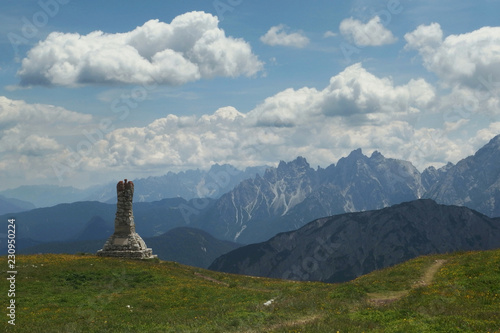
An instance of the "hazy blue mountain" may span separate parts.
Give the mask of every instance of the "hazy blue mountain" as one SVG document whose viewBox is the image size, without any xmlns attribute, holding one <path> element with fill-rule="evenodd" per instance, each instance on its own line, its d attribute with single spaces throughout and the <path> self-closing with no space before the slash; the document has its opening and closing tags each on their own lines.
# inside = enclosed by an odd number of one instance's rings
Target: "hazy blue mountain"
<svg viewBox="0 0 500 333">
<path fill-rule="evenodd" d="M 278 278 L 332 282 L 347 281 L 372 271 L 397 264 L 421 255 L 456 251 L 485 250 L 500 247 L 500 219 L 493 219 L 466 207 L 440 205 L 429 199 L 421 199 L 378 210 L 344 214 L 318 219 L 297 230 L 279 234 L 267 241 L 242 247 L 220 257 L 208 268 L 214 270 L 239 274 Z"/>
<path fill-rule="evenodd" d="M 472 156 L 470 156 L 460 161 L 455 166 L 450 166 L 441 180 L 433 185 L 425 195 L 425 197 L 433 199 L 440 203 L 466 206 L 472 208 L 492 217 L 500 216 L 500 135 L 493 138 L 490 142 L 480 149 Z"/>
<path fill-rule="evenodd" d="M 114 221 L 116 210 L 116 204 L 108 204 L 95 201 L 91 202 L 79 202 L 35 209 L 25 212 L 0 216 L 0 219 L 6 220 L 11 217 L 16 218 L 16 244 L 22 247 L 23 239 L 29 239 L 36 242 L 72 241 L 77 240 L 107 239 L 114 229 Z M 174 228 L 187 225 L 190 221 L 186 218 L 187 210 L 195 204 L 191 201 L 187 201 L 181 198 L 174 198 L 153 202 L 135 203 L 133 208 L 137 232 L 143 237 L 150 237 L 160 235 Z M 209 208 L 214 202 L 210 199 L 205 199 L 205 209 Z M 200 207 L 200 212 L 204 211 Z"/>
<path fill-rule="evenodd" d="M 174 261 L 188 265 L 206 268 L 218 257 L 235 249 L 243 245 L 232 242 L 217 239 L 208 233 L 199 229 L 184 227 L 180 227 L 171 230 L 159 236 L 151 238 L 144 238 L 148 247 L 152 248 L 154 253 L 162 260 Z"/>
<path fill-rule="evenodd" d="M 105 220 L 100 216 L 93 216 L 85 225 L 79 233 L 78 232 L 74 238 L 77 241 L 100 240 L 107 236 L 112 235 L 114 231 L 114 220 Z"/>
<path fill-rule="evenodd" d="M 248 178 L 253 178 L 257 174 L 262 174 L 267 167 L 250 167 L 242 171 L 228 164 L 221 165 L 215 164 L 208 170 L 189 170 L 177 173 L 169 172 L 165 175 L 161 176 L 155 176 L 133 180 L 135 185 L 134 202 L 151 202 L 161 200 L 167 198 L 174 198 L 179 197 L 189 200 L 195 198 L 218 198 L 223 194 L 231 190 L 242 181 Z M 98 193 L 94 193 L 86 200 L 98 200 L 104 202 L 114 202 L 116 199 L 116 189 L 112 186 L 107 186 Z"/>
<path fill-rule="evenodd" d="M 153 237 L 145 237 L 144 240 L 148 247 L 152 248 L 154 253 L 162 260 L 174 261 L 188 265 L 206 268 L 218 257 L 241 246 L 240 244 L 231 242 L 218 240 L 206 232 L 198 229 L 185 227 L 175 228 L 159 236 Z M 90 238 L 86 240 L 79 240 L 67 242 L 52 242 L 39 244 L 20 250 L 19 253 L 24 254 L 51 253 L 63 253 L 74 254 L 83 252 L 86 253 L 96 253 L 104 244 L 107 239 L 93 239 L 94 235 L 90 234 Z M 88 226 L 101 228 L 97 225 L 106 223 L 96 218 L 91 220 Z"/>
<path fill-rule="evenodd" d="M 0 215 L 11 213 L 16 213 L 29 210 L 36 208 L 35 205 L 29 202 L 24 201 L 17 199 L 7 198 L 3 196 L 0 195 Z"/>
<path fill-rule="evenodd" d="M 98 216 L 107 221 L 114 221 L 114 217 L 116 210 L 116 205 L 111 205 L 98 202 L 78 202 L 76 203 L 66 203 L 50 207 L 40 208 L 14 214 L 16 221 L 16 245 L 22 245 L 22 239 L 29 239 L 40 242 L 59 241 L 63 241 L 73 239 L 84 227 L 89 220 L 94 216 Z M 5 219 L 9 215 L 3 215 L 0 219 Z"/>
<path fill-rule="evenodd" d="M 170 172 L 162 176 L 152 176 L 147 178 L 133 179 L 136 189 L 134 196 L 134 202 L 151 202 L 169 198 L 175 198 L 179 197 L 188 200 L 199 197 L 216 198 L 231 190 L 244 179 L 255 177 L 256 174 L 263 174 L 267 167 L 265 166 L 249 167 L 244 170 L 240 170 L 228 164 L 221 165 L 215 164 L 208 170 L 189 170 L 176 173 Z M 37 207 L 48 207 L 63 203 L 71 203 L 81 201 L 97 201 L 105 203 L 116 203 L 116 181 L 103 185 L 94 186 L 84 189 L 79 189 L 68 186 L 46 185 L 31 185 L 21 186 L 17 188 L 0 191 L 0 195 L 10 198 L 32 203 Z M 8 213 L 8 210 L 0 214 Z"/>
<path fill-rule="evenodd" d="M 48 207 L 63 203 L 68 203 L 86 200 L 87 197 L 97 189 L 97 187 L 93 187 L 83 190 L 68 186 L 64 187 L 55 185 L 27 185 L 18 187 L 18 188 L 1 191 L 0 194 L 8 198 L 16 199 L 29 202 L 33 204 L 37 207 Z"/>
</svg>

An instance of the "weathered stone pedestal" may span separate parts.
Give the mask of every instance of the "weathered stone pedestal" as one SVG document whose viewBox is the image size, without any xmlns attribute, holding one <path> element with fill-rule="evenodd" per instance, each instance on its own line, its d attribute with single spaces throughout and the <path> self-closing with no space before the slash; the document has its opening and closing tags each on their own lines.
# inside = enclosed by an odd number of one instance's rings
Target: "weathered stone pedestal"
<svg viewBox="0 0 500 333">
<path fill-rule="evenodd" d="M 128 182 L 126 178 L 125 181 L 120 181 L 117 185 L 117 210 L 115 220 L 115 231 L 106 242 L 101 250 L 96 253 L 99 256 L 138 259 L 150 259 L 158 257 L 152 254 L 152 249 L 147 247 L 144 241 L 135 231 L 135 225 L 132 207 L 133 194 L 134 190 L 134 185 L 132 181 Z"/>
</svg>

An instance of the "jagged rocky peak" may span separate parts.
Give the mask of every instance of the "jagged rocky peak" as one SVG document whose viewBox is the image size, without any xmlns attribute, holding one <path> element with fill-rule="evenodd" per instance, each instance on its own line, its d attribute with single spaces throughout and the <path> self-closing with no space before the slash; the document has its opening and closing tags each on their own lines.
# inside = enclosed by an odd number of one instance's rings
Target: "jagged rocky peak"
<svg viewBox="0 0 500 333">
<path fill-rule="evenodd" d="M 413 174 L 414 173 L 419 173 L 418 171 L 413 165 L 410 161 L 392 158 L 387 158 L 378 151 L 376 149 L 372 154 L 369 159 L 370 164 L 379 164 L 390 163 L 398 165 L 403 168 L 408 172 Z"/>
<path fill-rule="evenodd" d="M 495 148 L 496 150 L 500 150 L 500 134 L 490 140 L 490 142 L 485 146 L 490 146 Z"/>
<path fill-rule="evenodd" d="M 277 168 L 271 168 L 266 170 L 266 174 L 269 176 L 273 175 L 274 176 L 278 176 L 278 178 L 291 177 L 315 171 L 310 166 L 310 165 L 304 157 L 299 156 L 294 161 L 288 162 L 280 161 L 280 162 Z"/>
<path fill-rule="evenodd" d="M 347 157 L 343 157 L 339 159 L 337 163 L 337 167 L 350 166 L 358 162 L 359 161 L 365 161 L 369 158 L 368 157 L 364 155 L 361 148 L 352 151 Z"/>
<path fill-rule="evenodd" d="M 338 173 L 337 177 L 345 178 L 350 179 L 357 177 L 361 174 L 369 173 L 368 169 L 369 169 L 368 163 L 369 161 L 368 157 L 363 154 L 361 148 L 357 148 L 359 149 L 354 150 L 346 157 L 340 158 L 337 163 L 336 170 Z M 339 179 L 337 178 L 337 182 Z"/>
<path fill-rule="evenodd" d="M 229 164 L 222 164 L 215 163 L 210 167 L 209 172 L 229 171 L 236 173 L 239 173 L 242 172 L 235 167 Z"/>
<path fill-rule="evenodd" d="M 385 159 L 385 158 L 381 153 L 376 150 L 375 150 L 370 157 L 370 160 L 377 160 L 375 161 L 380 160 Z"/>
<path fill-rule="evenodd" d="M 424 196 L 434 199 L 439 202 L 447 204 L 464 205 L 479 211 L 489 216 L 500 216 L 500 135 L 493 138 L 473 155 L 466 158 L 460 161 L 455 165 L 447 165 L 445 174 L 433 185 Z"/>
<path fill-rule="evenodd" d="M 500 154 L 500 135 L 498 135 L 493 138 L 484 146 L 475 153 L 474 156 L 475 158 L 486 159 L 490 160 L 493 156 L 498 157 Z"/>
<path fill-rule="evenodd" d="M 288 162 L 280 161 L 279 166 L 278 164 L 278 169 L 287 169 L 291 168 L 296 169 L 305 168 L 309 169 L 310 165 L 304 157 L 300 156 L 298 156 L 294 161 Z"/>
<path fill-rule="evenodd" d="M 454 165 L 453 163 L 449 162 L 447 164 L 438 169 L 437 169 L 433 166 L 431 166 L 425 169 L 421 174 L 422 184 L 428 191 L 432 186 L 441 181 L 446 174 Z"/>
<path fill-rule="evenodd" d="M 449 161 L 446 165 L 438 169 L 439 170 L 446 171 L 450 169 L 450 168 L 454 166 L 454 164 L 450 162 Z"/>
<path fill-rule="evenodd" d="M 359 148 L 357 149 L 352 151 L 347 157 L 347 159 L 349 159 L 356 158 L 356 159 L 360 158 L 364 158 L 366 157 L 363 153 L 361 148 Z"/>
</svg>

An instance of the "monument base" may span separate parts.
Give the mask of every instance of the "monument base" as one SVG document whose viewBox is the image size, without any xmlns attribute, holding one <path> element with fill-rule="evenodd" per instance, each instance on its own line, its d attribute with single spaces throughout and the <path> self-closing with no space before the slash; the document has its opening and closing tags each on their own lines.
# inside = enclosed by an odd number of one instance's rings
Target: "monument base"
<svg viewBox="0 0 500 333">
<path fill-rule="evenodd" d="M 136 233 L 135 233 L 125 235 L 113 234 L 106 242 L 102 249 L 97 252 L 97 256 L 111 257 L 135 259 L 153 259 L 158 257 L 152 254 L 152 249 L 147 247 L 145 243 L 140 236 Z"/>
</svg>

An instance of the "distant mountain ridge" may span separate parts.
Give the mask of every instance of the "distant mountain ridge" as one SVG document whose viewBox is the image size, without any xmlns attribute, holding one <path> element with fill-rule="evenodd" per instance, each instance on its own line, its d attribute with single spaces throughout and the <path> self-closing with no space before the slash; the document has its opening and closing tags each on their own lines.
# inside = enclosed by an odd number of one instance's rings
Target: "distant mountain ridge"
<svg viewBox="0 0 500 333">
<path fill-rule="evenodd" d="M 496 136 L 475 154 L 455 164 L 450 163 L 439 169 L 430 166 L 421 173 L 409 162 L 385 157 L 377 151 L 366 157 L 359 148 L 329 167 L 312 169 L 305 158 L 300 157 L 290 162 L 281 161 L 277 167 L 269 167 L 261 174 L 257 172 L 254 177 L 247 178 L 217 198 L 187 200 L 179 198 L 150 202 L 136 202 L 134 209 L 137 226 L 144 237 L 158 235 L 176 227 L 187 226 L 202 229 L 220 239 L 249 244 L 266 240 L 281 232 L 294 230 L 317 218 L 351 212 L 379 209 L 403 202 L 429 197 L 439 203 L 467 206 L 490 216 L 500 216 L 500 136 Z M 76 235 L 92 217 L 98 216 L 110 224 L 114 219 L 116 197 L 106 209 L 98 203 L 74 203 L 14 214 L 25 222 L 20 226 L 20 237 L 25 233 L 35 241 L 65 240 Z M 229 166 L 214 166 L 201 183 L 191 183 L 191 187 L 202 191 L 212 189 L 212 194 L 231 187 L 242 173 Z M 168 189 L 168 186 L 149 178 L 145 180 L 157 185 L 148 185 L 140 180 L 136 181 L 136 197 L 151 198 L 161 189 Z M 105 190 L 114 193 L 114 184 Z M 157 186 L 159 190 L 147 188 Z M 256 169 L 246 169 L 253 173 Z M 29 226 L 29 231 L 21 229 Z M 3 218 L 13 217 L 7 214 Z"/>
<path fill-rule="evenodd" d="M 215 199 L 229 191 L 245 179 L 255 177 L 256 174 L 262 174 L 269 167 L 265 166 L 248 167 L 244 170 L 240 170 L 228 164 L 213 164 L 209 170 L 189 170 L 176 173 L 170 172 L 162 176 L 153 176 L 146 178 L 133 179 L 136 189 L 133 202 L 150 202 L 179 197 L 188 200 L 200 197 L 205 197 Z M 85 189 L 79 189 L 68 186 L 44 185 L 31 185 L 21 186 L 17 188 L 0 191 L 0 195 L 4 196 L 6 200 L 17 200 L 26 201 L 36 206 L 28 209 L 54 206 L 63 203 L 71 203 L 81 201 L 98 201 L 106 203 L 116 203 L 116 190 L 113 181 L 108 184 L 92 187 Z M 6 207 L 0 214 L 13 213 L 24 210 L 13 207 L 10 212 Z"/>
<path fill-rule="evenodd" d="M 9 214 L 0 216 L 0 219 L 6 220 L 12 217 L 16 217 L 16 248 L 23 247 L 23 242 L 43 242 L 87 240 L 107 238 L 114 229 L 114 222 L 116 210 L 116 204 L 107 204 L 95 201 L 87 202 L 88 201 L 57 205 L 52 207 L 39 208 L 24 212 L 17 213 L 13 216 Z M 186 212 L 193 203 L 180 198 L 174 198 L 153 202 L 145 202 L 135 203 L 133 209 L 137 232 L 143 237 L 150 237 L 157 236 L 177 227 L 183 227 L 187 225 Z M 213 204 L 213 199 L 205 199 L 206 210 Z"/>
<path fill-rule="evenodd" d="M 210 210 L 206 212 L 203 228 L 226 239 L 247 243 L 263 241 L 278 233 L 296 229 L 317 218 L 350 212 L 364 211 L 387 207 L 403 202 L 429 197 L 439 203 L 462 205 L 475 209 L 491 217 L 500 215 L 500 135 L 494 138 L 474 155 L 463 160 L 454 165 L 451 162 L 439 169 L 430 166 L 421 173 L 410 162 L 385 157 L 376 150 L 370 157 L 366 156 L 358 149 L 326 168 L 312 169 L 303 156 L 287 163 L 281 161 L 277 168 L 270 168 L 261 176 L 244 181 L 232 190 L 219 198 Z"/>
<path fill-rule="evenodd" d="M 340 282 L 350 280 L 372 271 L 394 265 L 421 255 L 443 253 L 457 251 L 482 250 L 500 248 L 500 218 L 494 219 L 464 207 L 440 205 L 429 199 L 421 199 L 378 210 L 344 214 L 318 219 L 297 230 L 279 234 L 267 241 L 242 247 L 220 257 L 208 269 L 231 273 L 277 278 L 331 282 Z"/>
<path fill-rule="evenodd" d="M 24 201 L 17 199 L 7 198 L 3 196 L 0 195 L 0 215 L 5 214 L 12 213 L 16 213 L 29 210 L 36 208 L 32 203 L 25 201 Z"/>
<path fill-rule="evenodd" d="M 208 198 L 217 199 L 223 194 L 231 190 L 242 181 L 248 178 L 253 178 L 257 174 L 262 174 L 268 166 L 249 167 L 244 170 L 240 170 L 229 164 L 213 164 L 209 170 L 189 170 L 177 173 L 169 172 L 165 175 L 161 176 L 155 176 L 133 180 L 135 185 L 134 202 L 151 202 L 169 198 L 174 198 L 179 197 L 188 200 L 195 198 Z M 111 202 L 116 198 L 116 192 L 114 188 L 108 186 L 98 194 L 100 201 Z"/>
<path fill-rule="evenodd" d="M 145 237 L 144 240 L 148 247 L 152 248 L 154 254 L 158 255 L 158 259 L 178 262 L 187 265 L 206 268 L 218 257 L 243 245 L 231 242 L 218 240 L 204 231 L 198 229 L 186 227 L 179 227 L 168 231 L 161 235 L 154 237 Z M 39 244 L 20 250 L 19 253 L 24 254 L 53 253 L 59 254 L 62 253 L 70 254 L 83 253 L 96 253 L 104 244 L 107 238 L 97 239 L 92 233 L 91 237 L 81 237 L 74 241 L 64 242 L 52 242 Z M 88 226 L 94 227 L 103 222 L 98 219 L 92 219 Z M 106 235 L 108 236 L 114 231 L 112 230 Z"/>
<path fill-rule="evenodd" d="M 8 198 L 26 201 L 31 203 L 38 208 L 43 207 L 48 207 L 63 203 L 68 203 L 80 201 L 85 201 L 87 197 L 91 195 L 96 189 L 95 187 L 83 190 L 68 186 L 46 185 L 26 185 L 11 189 L 1 191 L 0 194 Z"/>
<path fill-rule="evenodd" d="M 304 157 L 299 157 L 294 161 L 286 163 L 282 161 L 277 168 L 269 168 L 263 175 L 242 182 L 233 190 L 221 196 L 206 214 L 204 228 L 218 235 L 224 232 L 224 238 L 240 241 L 246 243 L 265 240 L 279 232 L 295 229 L 316 218 L 342 213 L 382 208 L 405 201 L 419 199 L 426 191 L 419 171 L 409 162 L 385 157 L 377 151 L 369 157 L 363 155 L 360 148 L 325 169 L 320 168 L 313 170 Z"/>
</svg>

